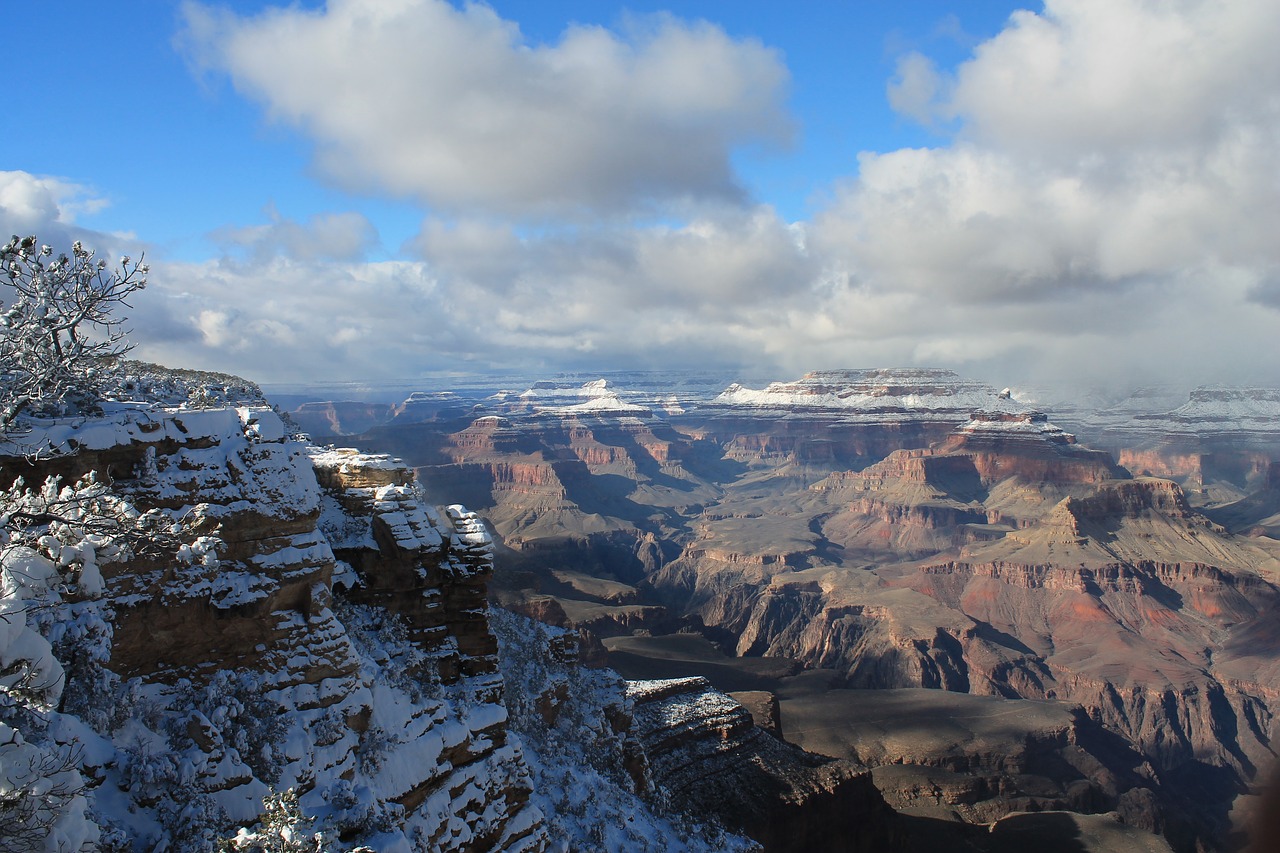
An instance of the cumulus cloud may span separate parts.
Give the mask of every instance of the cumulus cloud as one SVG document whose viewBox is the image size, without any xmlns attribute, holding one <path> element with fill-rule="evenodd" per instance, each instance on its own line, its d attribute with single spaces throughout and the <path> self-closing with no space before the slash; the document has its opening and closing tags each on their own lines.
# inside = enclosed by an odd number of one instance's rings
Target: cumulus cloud
<svg viewBox="0 0 1280 853">
<path fill-rule="evenodd" d="M 1154 2 L 1147 0 L 1050 0 L 1042 13 L 1016 12 L 1001 33 L 976 48 L 971 59 L 946 76 L 917 54 L 904 57 L 888 93 L 900 112 L 926 122 L 956 122 L 956 141 L 937 148 L 862 154 L 858 176 L 839 187 L 834 204 L 813 222 L 809 245 L 855 283 L 858 297 L 844 307 L 852 312 L 892 297 L 922 318 L 922 336 L 942 314 L 949 322 L 918 345 L 917 358 L 967 363 L 1126 371 L 1160 352 L 1166 368 L 1221 379 L 1275 372 L 1256 356 L 1267 350 L 1273 314 L 1259 314 L 1253 303 L 1273 304 L 1280 249 L 1272 234 L 1280 199 L 1280 97 L 1280 62 L 1273 47 L 1280 37 L 1280 6 L 1263 0 Z"/>
<path fill-rule="evenodd" d="M 378 236 L 375 228 L 365 216 L 357 212 L 324 213 L 313 216 L 305 224 L 281 217 L 272 205 L 266 211 L 270 220 L 269 224 L 223 228 L 213 233 L 212 238 L 226 249 L 234 250 L 259 263 L 279 254 L 303 261 L 326 259 L 346 261 L 360 259 L 378 243 Z"/>
<path fill-rule="evenodd" d="M 721 363 L 750 360 L 755 337 L 742 335 L 744 329 L 772 327 L 775 312 L 789 301 L 810 302 L 818 268 L 803 246 L 800 235 L 765 207 L 672 227 L 602 228 L 521 239 L 512 229 L 464 222 L 454 226 L 433 221 L 426 224 L 416 245 L 450 294 L 456 316 L 468 315 L 468 323 L 499 352 L 503 349 L 577 361 L 584 352 L 600 363 L 624 366 L 628 358 L 677 364 L 684 358 Z"/>
<path fill-rule="evenodd" d="M 1280 7 L 1268 0 L 1175 0 L 1047 0 L 1043 14 L 1015 11 L 1003 33 L 977 47 L 974 58 L 959 68 L 950 102 L 942 106 L 945 112 L 964 117 L 968 136 L 1036 158 L 1052 157 L 1070 162 L 1089 152 L 1196 150 L 1206 153 L 1244 127 L 1273 126 L 1279 105 L 1274 95 L 1280 78 L 1274 47 L 1280 32 Z"/>
<path fill-rule="evenodd" d="M 273 9 L 245 18 L 190 2 L 184 7 L 186 45 L 198 64 L 227 72 L 237 89 L 264 104 L 273 118 L 298 126 L 315 141 L 318 171 L 342 187 L 417 197 L 435 208 L 537 216 L 629 211 L 636 206 L 681 199 L 740 198 L 743 194 L 730 163 L 730 152 L 742 143 L 786 142 L 791 126 L 782 104 L 789 75 L 777 54 L 757 41 L 734 39 L 709 23 L 685 23 L 667 15 L 635 20 L 623 35 L 599 27 L 573 26 L 553 45 L 530 44 L 515 25 L 484 4 L 468 4 L 459 10 L 444 0 L 331 0 L 323 10 Z"/>
<path fill-rule="evenodd" d="M 119 241 L 107 234 L 100 234 L 78 227 L 75 220 L 78 214 L 97 212 L 108 204 L 108 200 L 89 187 L 57 177 L 34 175 L 24 171 L 0 171 L 0 232 L 5 240 L 11 235 L 25 236 L 34 234 L 47 244 L 68 249 L 72 241 L 88 237 L 86 244 L 106 248 L 108 243 L 114 244 Z"/>
<path fill-rule="evenodd" d="M 916 51 L 910 51 L 898 58 L 895 77 L 889 81 L 886 92 L 891 107 L 897 112 L 925 125 L 933 124 L 943 79 L 930 59 Z"/>
<path fill-rule="evenodd" d="M 129 236 L 107 233 L 83 227 L 75 222 L 78 215 L 97 211 L 110 201 L 87 186 L 59 177 L 34 175 L 23 171 L 0 171 L 0 235 L 34 235 L 41 243 L 49 245 L 58 253 L 70 253 L 71 243 L 78 241 L 112 266 L 126 253 L 137 259 L 145 255 L 147 247 Z M 126 313 L 117 315 L 128 321 L 126 328 L 145 328 L 143 335 L 148 340 L 176 345 L 197 340 L 197 334 L 189 317 L 169 313 L 163 302 L 151 298 L 150 294 L 157 289 L 154 280 L 147 291 L 135 297 Z M 0 285 L 0 303 L 8 301 L 5 286 Z"/>
<path fill-rule="evenodd" d="M 1061 379 L 1280 382 L 1271 359 L 1280 302 L 1280 244 L 1273 235 L 1280 194 L 1280 6 L 1261 0 L 1073 0 L 1018 14 L 955 70 L 938 69 L 919 53 L 902 59 L 888 93 L 900 112 L 955 134 L 939 147 L 863 154 L 826 209 L 808 223 L 788 223 L 766 206 L 743 202 L 727 159 L 734 144 L 786 134 L 780 99 L 786 75 L 774 53 L 705 25 L 658 19 L 624 35 L 593 28 L 569 29 L 555 45 L 531 45 L 489 8 L 412 0 L 378 4 L 336 0 L 322 11 L 276 10 L 250 19 L 188 6 L 191 39 L 243 89 L 316 139 L 318 166 L 350 187 L 415 194 L 433 207 L 405 261 L 364 262 L 378 235 L 358 214 L 330 213 L 302 223 L 280 219 L 218 233 L 226 255 L 200 264 L 157 263 L 135 323 L 146 358 L 235 371 L 263 381 L 391 378 L 465 365 L 534 369 L 747 365 L 789 375 L 824 366 L 944 365 L 1003 384 Z M 74 228 L 74 206 L 94 196 L 69 181 L 20 176 L 0 179 L 0 223 L 47 221 L 51 228 Z M 653 203 L 666 224 L 639 226 L 625 216 L 580 218 L 581 210 L 630 213 Z M 730 199 L 683 217 L 672 203 L 687 196 Z"/>
<path fill-rule="evenodd" d="M 435 282 L 423 264 L 407 262 L 344 262 L 275 256 L 252 264 L 225 258 L 199 263 L 154 263 L 144 311 L 140 299 L 136 337 L 138 356 L 168 364 L 226 370 L 260 381 L 377 379 L 412 374 L 429 362 L 446 362 L 458 347 L 435 294 Z M 193 335 L 183 340 L 157 339 L 150 334 L 151 312 L 183 319 Z"/>
</svg>

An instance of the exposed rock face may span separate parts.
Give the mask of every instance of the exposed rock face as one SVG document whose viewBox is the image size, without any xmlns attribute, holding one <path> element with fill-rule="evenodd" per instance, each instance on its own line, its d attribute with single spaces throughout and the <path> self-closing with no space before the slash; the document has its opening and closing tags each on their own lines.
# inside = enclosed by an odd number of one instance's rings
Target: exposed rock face
<svg viewBox="0 0 1280 853">
<path fill-rule="evenodd" d="M 1267 486 L 1266 481 L 1273 460 L 1280 459 L 1280 389 L 1209 386 L 1195 389 L 1180 401 L 1165 393 L 1140 392 L 1116 405 L 1081 418 L 1076 427 L 1094 445 L 1114 452 L 1120 463 L 1136 473 L 1169 478 L 1184 486 L 1195 505 L 1213 508 L 1238 501 Z"/>
<path fill-rule="evenodd" d="M 485 581 L 492 571 L 491 544 L 475 517 L 458 506 L 438 515 L 411 485 L 412 473 L 386 459 L 331 452 L 308 455 L 307 446 L 286 438 L 279 418 L 266 408 L 170 411 L 133 407 L 94 422 L 48 426 L 49 442 L 81 451 L 43 464 L 5 459 L 7 471 L 25 469 L 29 479 L 48 472 L 109 472 L 140 509 L 159 507 L 197 520 L 197 531 L 218 536 L 216 555 L 186 566 L 137 560 L 107 565 L 107 604 L 112 614 L 111 670 L 136 681 L 171 714 L 186 714 L 183 696 L 211 694 L 215 703 L 234 701 L 218 684 L 246 684 L 243 702 L 273 703 L 279 732 L 261 745 L 270 765 L 232 747 L 230 722 L 197 715 L 165 744 L 164 726 L 145 733 L 163 750 L 187 744 L 183 760 L 201 769 L 199 778 L 179 791 L 138 783 L 145 755 L 113 751 L 110 740 L 141 728 L 99 730 L 88 754 L 114 756 L 94 773 L 101 784 L 131 791 L 138 815 L 165 808 L 170 797 L 205 803 L 225 821 L 249 822 L 257 815 L 267 785 L 298 790 L 305 812 L 325 816 L 348 839 L 444 850 L 540 850 L 546 842 L 539 811 L 525 806 L 530 790 L 519 746 L 508 738 L 494 639 L 485 620 Z M 145 821 L 124 832 L 145 841 Z M 206 831 L 230 833 L 214 816 Z"/>
<path fill-rule="evenodd" d="M 1171 803 L 1189 800 L 1185 811 L 1220 833 L 1233 786 L 1219 789 L 1217 806 L 1191 795 L 1190 767 L 1220 768 L 1240 782 L 1271 763 L 1273 691 L 1274 617 L 1280 602 L 1274 553 L 1234 538 L 1191 510 L 1175 483 L 1157 480 L 1111 481 L 1087 498 L 1064 498 L 1040 523 L 961 548 L 958 559 L 867 572 L 821 568 L 776 575 L 753 592 L 722 593 L 700 610 L 704 620 L 738 636 L 738 653 L 783 655 L 843 672 L 848 686 L 868 688 L 923 687 L 1007 697 L 1070 699 L 1081 704 L 1090 719 L 1123 736 L 1152 766 Z"/>
<path fill-rule="evenodd" d="M 601 826 L 593 845 L 568 837 L 570 849 L 637 850 L 699 849 L 704 842 L 715 852 L 755 847 L 734 836 L 689 838 L 687 826 L 644 827 L 641 801 L 652 805 L 659 816 L 690 813 L 754 838 L 766 851 L 849 850 L 900 850 L 903 837 L 900 822 L 874 789 L 866 769 L 847 761 L 806 753 L 757 727 L 745 707 L 699 678 L 652 681 L 625 681 L 609 668 L 583 668 L 581 637 L 570 631 L 537 625 L 505 611 L 493 613 L 502 641 L 502 660 L 514 728 L 524 737 L 535 780 L 534 801 L 541 804 L 554 830 L 563 813 L 584 809 Z M 579 757 L 581 783 L 558 780 L 549 785 L 537 785 L 547 749 Z M 588 786 L 600 797 L 574 791 L 577 784 Z"/>
<path fill-rule="evenodd" d="M 1263 437 L 1271 403 L 1265 393 L 1202 392 L 1150 442 L 1114 447 L 1137 477 L 1106 453 L 1090 449 L 1011 396 L 943 371 L 832 371 L 756 391 L 734 385 L 710 402 L 658 417 L 565 411 L 606 399 L 606 389 L 554 385 L 506 396 L 499 415 L 420 443 L 425 476 L 453 488 L 480 472 L 482 487 L 472 497 L 516 554 L 498 550 L 513 572 L 499 579 L 504 602 L 544 611 L 566 625 L 606 626 L 600 636 L 694 628 L 736 654 L 781 656 L 839 672 L 839 687 L 940 689 L 1012 700 L 1065 700 L 1082 709 L 1073 726 L 1119 739 L 1151 772 L 1088 802 L 1067 789 L 1081 768 L 1048 777 L 1059 787 L 1022 791 L 996 774 L 985 781 L 994 802 L 964 813 L 974 821 L 1034 801 L 1038 808 L 1126 808 L 1182 846 L 1218 843 L 1230 799 L 1271 756 L 1278 551 L 1271 533 L 1280 529 L 1280 489 Z M 1155 792 L 1147 805 L 1123 800 L 1134 790 Z M 1187 828 L 1162 823 L 1172 811 L 1187 817 Z M 1195 434 L 1195 444 L 1165 442 L 1166 436 Z M 664 604 L 676 619 L 640 609 Z"/>
<path fill-rule="evenodd" d="M 1062 701 L 1014 701 L 935 690 L 833 690 L 807 696 L 806 683 L 823 674 L 810 672 L 783 690 L 782 709 L 797 730 L 796 741 L 823 754 L 850 756 L 872 767 L 875 783 L 890 804 L 908 814 L 986 824 L 1014 811 L 1064 809 L 1086 812 L 1121 810 L 1129 824 L 1164 828 L 1160 810 L 1148 807 L 1156 774 L 1129 745 L 1110 736 L 1078 706 Z"/>
<path fill-rule="evenodd" d="M 389 420 L 393 413 L 393 408 L 385 404 L 348 401 L 303 403 L 291 412 L 291 416 L 300 428 L 311 434 L 319 436 L 338 436 L 362 433 Z"/>
<path fill-rule="evenodd" d="M 628 682 L 628 697 L 634 705 L 635 728 L 646 751 L 652 776 L 672 797 L 697 813 L 710 815 L 760 841 L 767 851 L 879 851 L 900 849 L 905 834 L 873 784 L 866 769 L 854 764 L 807 753 L 770 735 L 755 725 L 749 712 L 735 700 L 711 688 L 704 678 Z"/>
</svg>

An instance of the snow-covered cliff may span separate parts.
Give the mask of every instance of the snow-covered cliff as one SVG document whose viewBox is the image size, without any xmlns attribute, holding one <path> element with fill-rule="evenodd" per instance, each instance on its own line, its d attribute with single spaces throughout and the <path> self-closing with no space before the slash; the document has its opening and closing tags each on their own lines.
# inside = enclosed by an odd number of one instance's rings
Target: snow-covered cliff
<svg viewBox="0 0 1280 853">
<path fill-rule="evenodd" d="M 67 523 L 27 547 L 14 538 L 4 552 L 3 666 L 0 753 L 6 791 L 49 806 L 28 821 L 50 849 L 211 849 L 241 826 L 240 848 L 265 845 L 271 832 L 342 850 L 364 845 L 380 850 L 533 850 L 545 847 L 542 812 L 529 805 L 529 773 L 517 741 L 509 737 L 495 642 L 486 622 L 485 583 L 492 566 L 484 528 L 461 507 L 440 513 L 421 502 L 406 470 L 385 459 L 317 451 L 289 438 L 278 416 L 265 406 L 195 410 L 122 405 L 100 418 L 42 423 L 23 439 L 64 453 L 42 461 L 8 456 L 3 470 L 37 484 L 53 473 L 68 481 L 93 473 L 80 487 L 119 496 L 124 517 L 150 512 L 171 522 L 185 542 L 170 550 L 119 546 L 114 554 L 91 554 L 95 533 Z M 30 514 L 6 521 L 16 529 L 42 522 Z M 45 789 L 52 785 L 66 794 L 54 804 Z"/>
</svg>

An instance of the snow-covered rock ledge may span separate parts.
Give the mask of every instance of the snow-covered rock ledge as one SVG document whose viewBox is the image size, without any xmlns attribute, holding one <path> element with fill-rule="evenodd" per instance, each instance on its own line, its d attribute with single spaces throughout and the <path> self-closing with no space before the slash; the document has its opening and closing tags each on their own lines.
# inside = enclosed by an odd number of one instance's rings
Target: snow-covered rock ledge
<svg viewBox="0 0 1280 853">
<path fill-rule="evenodd" d="M 541 850 L 546 844 L 542 813 L 527 804 L 531 786 L 519 743 L 507 735 L 507 716 L 484 601 L 492 561 L 480 521 L 459 508 L 445 514 L 423 504 L 408 470 L 392 460 L 313 450 L 290 436 L 276 413 L 264 406 L 192 409 L 109 403 L 102 417 L 38 421 L 0 452 L 1 488 L 20 476 L 30 485 L 55 475 L 67 484 L 91 472 L 136 514 L 154 510 L 176 523 L 188 544 L 145 550 L 95 562 L 101 584 L 67 584 L 62 575 L 84 562 L 85 547 L 61 545 L 70 569 L 51 561 L 48 583 L 20 585 L 5 562 L 3 660 L 16 677 L 0 685 L 0 752 L 6 766 L 48 766 L 47 778 L 65 797 L 43 796 L 54 842 L 106 850 L 207 850 L 236 833 L 243 848 L 288 840 L 325 850 Z M 13 691 L 28 675 L 54 684 L 38 696 Z"/>
</svg>

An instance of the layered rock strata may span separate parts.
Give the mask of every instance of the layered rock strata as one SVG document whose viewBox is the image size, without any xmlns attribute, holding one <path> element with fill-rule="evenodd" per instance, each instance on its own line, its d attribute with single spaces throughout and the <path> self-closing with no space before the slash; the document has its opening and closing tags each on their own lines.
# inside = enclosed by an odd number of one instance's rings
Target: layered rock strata
<svg viewBox="0 0 1280 853">
<path fill-rule="evenodd" d="M 605 412 L 606 386 L 583 389 L 558 384 L 504 397 L 502 413 L 421 443 L 428 476 L 482 484 L 474 496 L 512 550 L 498 553 L 514 571 L 499 581 L 501 600 L 569 626 L 590 624 L 606 636 L 693 628 L 739 656 L 775 655 L 838 671 L 842 687 L 935 688 L 1015 700 L 1064 700 L 1079 706 L 1087 725 L 1118 739 L 1151 767 L 1149 790 L 1162 792 L 1149 814 L 1180 812 L 1196 827 L 1176 839 L 1181 846 L 1218 843 L 1228 802 L 1271 757 L 1277 565 L 1275 467 L 1257 439 L 1264 431 L 1266 394 L 1226 401 L 1221 392 L 1201 393 L 1173 434 L 1198 436 L 1180 457 L 1161 444 L 1120 448 L 1122 462 L 1083 445 L 1009 394 L 938 371 L 832 371 L 756 391 L 736 385 L 708 403 L 662 418 Z M 973 821 L 1015 805 L 1014 787 L 991 781 L 1009 800 L 966 812 Z M 1086 808 L 1058 789 L 1034 803 Z M 591 403 L 596 413 L 565 411 Z"/>
<path fill-rule="evenodd" d="M 268 408 L 165 410 L 126 405 L 97 420 L 43 424 L 43 443 L 68 453 L 44 461 L 6 457 L 5 472 L 37 481 L 50 473 L 70 477 L 94 471 L 143 510 L 157 508 L 182 520 L 199 539 L 197 558 L 178 561 L 161 556 L 104 565 L 109 635 L 108 675 L 145 703 L 103 696 L 94 701 L 125 703 L 106 718 L 85 708 L 97 731 L 67 718 L 96 766 L 87 770 L 112 836 L 197 850 L 215 834 L 256 819 L 269 788 L 296 790 L 302 810 L 347 839 L 386 849 L 402 845 L 435 850 L 539 850 L 546 842 L 538 810 L 526 806 L 530 785 L 519 747 L 509 738 L 494 639 L 487 626 L 484 583 L 492 570 L 489 540 L 475 517 L 458 506 L 441 515 L 428 506 L 412 484 L 412 472 L 386 459 L 311 450 L 286 436 L 280 419 Z M 170 755 L 178 755 L 178 777 L 169 778 Z"/>
<path fill-rule="evenodd" d="M 761 842 L 767 851 L 880 851 L 902 848 L 905 832 L 872 783 L 868 770 L 856 764 L 808 753 L 782 741 L 754 725 L 750 712 L 735 700 L 711 688 L 703 677 L 669 680 L 628 682 L 627 693 L 633 708 L 635 730 L 645 750 L 653 778 L 676 801 L 698 814 L 709 815 Z"/>
</svg>

